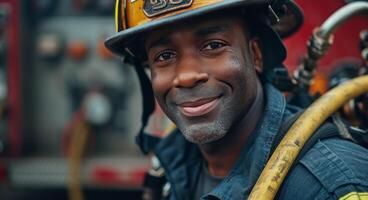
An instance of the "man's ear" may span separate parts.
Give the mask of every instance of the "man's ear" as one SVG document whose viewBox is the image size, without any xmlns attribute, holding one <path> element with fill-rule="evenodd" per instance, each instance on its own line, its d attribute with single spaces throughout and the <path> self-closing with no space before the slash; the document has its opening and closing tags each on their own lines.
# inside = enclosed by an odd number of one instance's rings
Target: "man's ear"
<svg viewBox="0 0 368 200">
<path fill-rule="evenodd" d="M 257 73 L 260 74 L 263 72 L 263 62 L 262 55 L 261 46 L 259 38 L 252 38 L 249 43 L 251 45 L 249 45 L 251 53 L 251 57 L 253 60 L 254 66 Z"/>
</svg>

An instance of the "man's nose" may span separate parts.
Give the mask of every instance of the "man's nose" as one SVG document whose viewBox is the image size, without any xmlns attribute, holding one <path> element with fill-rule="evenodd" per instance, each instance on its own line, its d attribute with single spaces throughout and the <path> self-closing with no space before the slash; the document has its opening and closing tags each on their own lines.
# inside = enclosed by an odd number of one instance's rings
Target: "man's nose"
<svg viewBox="0 0 368 200">
<path fill-rule="evenodd" d="M 200 66 L 202 65 L 193 59 L 186 59 L 186 60 L 179 63 L 177 67 L 177 71 L 175 79 L 173 81 L 173 85 L 176 87 L 186 87 L 188 88 L 196 86 L 199 83 L 208 81 L 209 78 L 208 73 L 203 71 L 203 67 Z"/>
</svg>

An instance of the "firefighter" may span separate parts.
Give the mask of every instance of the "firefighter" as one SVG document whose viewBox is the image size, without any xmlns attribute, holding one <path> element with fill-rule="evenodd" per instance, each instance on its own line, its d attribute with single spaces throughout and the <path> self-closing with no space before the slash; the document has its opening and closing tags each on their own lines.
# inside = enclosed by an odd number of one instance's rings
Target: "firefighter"
<svg viewBox="0 0 368 200">
<path fill-rule="evenodd" d="M 285 124 L 299 109 L 288 105 L 283 95 L 271 83 L 274 69 L 281 67 L 286 55 L 286 50 L 277 32 L 272 28 L 272 23 L 278 20 L 284 9 L 296 5 L 290 0 L 228 0 L 224 1 L 212 0 L 130 0 L 132 1 L 117 1 L 116 14 L 117 33 L 106 40 L 106 46 L 113 52 L 124 57 L 126 61 L 134 65 L 141 82 L 144 107 L 142 122 L 143 126 L 136 140 L 144 153 L 153 152 L 157 157 L 163 170 L 166 181 L 162 194 L 166 199 L 246 199 L 259 176 L 272 151 L 279 133 L 285 128 Z M 368 150 L 341 137 L 331 136 L 316 141 L 302 158 L 298 160 L 279 191 L 277 199 L 368 199 Z M 176 125 L 177 129 L 166 137 L 161 139 L 144 134 L 144 127 L 153 109 L 153 95 L 164 112 Z M 145 66 L 150 69 L 150 80 L 145 73 Z M 287 32 L 296 27 L 291 25 L 287 31 L 284 23 L 283 30 Z"/>
</svg>

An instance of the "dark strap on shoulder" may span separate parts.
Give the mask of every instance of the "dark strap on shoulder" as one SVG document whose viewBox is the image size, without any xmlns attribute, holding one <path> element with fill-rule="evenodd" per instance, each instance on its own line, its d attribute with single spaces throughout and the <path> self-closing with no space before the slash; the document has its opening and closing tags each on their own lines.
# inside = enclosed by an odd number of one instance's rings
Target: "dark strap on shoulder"
<svg viewBox="0 0 368 200">
<path fill-rule="evenodd" d="M 287 118 L 282 124 L 279 131 L 274 140 L 271 147 L 271 151 L 269 152 L 273 153 L 278 145 L 286 134 L 290 128 L 294 123 L 301 115 L 304 111 L 305 110 L 300 110 L 298 111 Z"/>
<path fill-rule="evenodd" d="M 340 137 L 339 131 L 335 125 L 336 124 L 330 123 L 332 122 L 328 122 L 324 124 L 308 139 L 308 140 L 305 144 L 300 152 L 297 157 L 291 168 L 292 170 L 301 158 L 302 159 L 307 152 L 320 140 L 321 140 L 334 137 Z"/>
<path fill-rule="evenodd" d="M 335 124 L 334 124 L 330 122 L 325 122 L 322 126 L 318 128 L 315 132 L 308 140 L 302 148 L 292 166 L 290 170 L 292 170 L 299 161 L 302 157 L 303 158 L 306 153 L 320 140 L 337 136 L 340 136 L 339 131 Z M 271 148 L 271 152 L 273 153 L 278 145 L 286 134 L 290 128 L 294 123 L 301 115 L 304 111 L 305 110 L 300 110 L 286 119 L 282 125 L 279 132 L 276 136 Z"/>
</svg>

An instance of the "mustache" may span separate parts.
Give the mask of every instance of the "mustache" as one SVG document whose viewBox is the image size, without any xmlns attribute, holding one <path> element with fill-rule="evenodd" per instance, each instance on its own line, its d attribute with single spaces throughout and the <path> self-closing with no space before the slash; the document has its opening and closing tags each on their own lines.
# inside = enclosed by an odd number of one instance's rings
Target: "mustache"
<svg viewBox="0 0 368 200">
<path fill-rule="evenodd" d="M 178 105 L 188 102 L 194 102 L 200 100 L 212 98 L 217 97 L 221 95 L 221 91 L 218 87 L 210 86 L 202 84 L 199 84 L 194 87 L 190 88 L 176 88 L 172 95 L 170 95 L 171 97 L 171 101 Z"/>
</svg>

